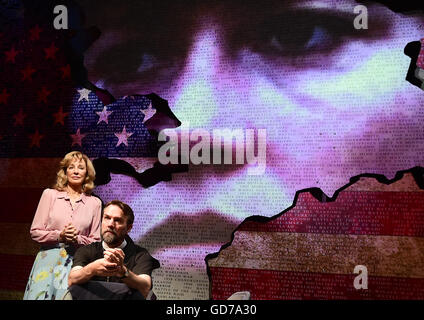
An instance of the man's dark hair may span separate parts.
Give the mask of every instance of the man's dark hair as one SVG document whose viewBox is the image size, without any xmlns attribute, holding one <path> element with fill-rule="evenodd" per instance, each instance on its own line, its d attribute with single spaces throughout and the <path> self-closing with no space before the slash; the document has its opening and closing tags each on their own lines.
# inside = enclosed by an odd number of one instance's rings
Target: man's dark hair
<svg viewBox="0 0 424 320">
<path fill-rule="evenodd" d="M 109 202 L 104 206 L 104 209 L 111 205 L 114 205 L 120 208 L 123 212 L 127 219 L 127 225 L 132 225 L 134 221 L 134 215 L 133 211 L 130 206 L 123 202 L 119 200 L 113 200 Z"/>
</svg>

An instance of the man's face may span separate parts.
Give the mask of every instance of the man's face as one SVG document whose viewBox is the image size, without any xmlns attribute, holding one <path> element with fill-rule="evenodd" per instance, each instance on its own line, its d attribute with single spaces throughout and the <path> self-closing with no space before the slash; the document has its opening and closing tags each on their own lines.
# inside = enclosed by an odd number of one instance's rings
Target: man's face
<svg viewBox="0 0 424 320">
<path fill-rule="evenodd" d="M 318 186 L 329 195 L 346 183 L 350 177 L 366 172 L 393 175 L 396 171 L 422 164 L 420 141 L 423 137 L 421 107 L 423 103 L 423 93 L 404 81 L 410 60 L 403 52 L 405 45 L 422 37 L 422 15 L 409 16 L 398 14 L 379 4 L 368 3 L 368 29 L 354 29 L 356 1 L 162 1 L 158 2 L 140 1 L 123 6 L 113 1 L 101 6 L 84 0 L 81 4 L 86 12 L 87 24 L 97 26 L 103 33 L 85 55 L 85 62 L 90 79 L 117 97 L 154 92 L 167 100 L 173 112 L 184 125 L 189 124 L 191 130 L 199 128 L 209 131 L 220 128 L 267 129 L 267 151 L 266 172 L 252 184 L 248 175 L 239 174 L 248 170 L 237 165 L 224 167 L 226 189 L 238 185 L 234 199 L 239 202 L 254 201 L 258 208 L 242 216 L 258 213 L 273 215 L 290 205 L 296 190 Z M 203 175 L 216 174 L 216 167 L 189 168 Z M 226 203 L 225 194 L 214 193 L 215 203 Z M 234 171 L 234 179 L 229 178 L 229 171 Z M 222 206 L 213 209 L 222 212 Z M 251 196 L 260 193 L 256 199 Z"/>
<path fill-rule="evenodd" d="M 110 205 L 104 209 L 102 224 L 102 240 L 110 246 L 119 246 L 122 242 L 127 234 L 128 234 L 132 227 L 127 225 L 127 219 L 124 215 L 123 211 L 119 207 L 115 205 Z"/>
</svg>

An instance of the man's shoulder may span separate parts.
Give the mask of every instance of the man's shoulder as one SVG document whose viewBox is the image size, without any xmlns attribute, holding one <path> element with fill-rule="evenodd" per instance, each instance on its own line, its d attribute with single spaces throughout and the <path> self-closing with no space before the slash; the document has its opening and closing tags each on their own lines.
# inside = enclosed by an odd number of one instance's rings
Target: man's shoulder
<svg viewBox="0 0 424 320">
<path fill-rule="evenodd" d="M 101 242 L 93 242 L 93 243 L 83 246 L 77 249 L 74 255 L 73 263 L 73 267 L 80 266 L 84 267 L 84 266 L 97 259 L 98 259 L 98 257 L 102 255 L 101 252 Z"/>
<path fill-rule="evenodd" d="M 150 256 L 150 254 L 148 250 L 140 245 L 132 241 L 132 238 L 129 242 L 127 237 L 126 240 L 127 242 L 130 246 L 130 252 L 138 257 L 145 256 Z"/>
<path fill-rule="evenodd" d="M 145 248 L 136 243 L 128 236 L 124 239 L 128 242 L 127 243 L 132 249 L 133 250 L 138 253 L 141 252 L 147 252 L 149 251 Z"/>
<path fill-rule="evenodd" d="M 82 246 L 77 249 L 77 252 L 90 252 L 97 251 L 102 248 L 101 242 L 99 241 L 95 242 L 93 242 L 87 245 Z"/>
<path fill-rule="evenodd" d="M 160 267 L 160 264 L 158 260 L 151 256 L 150 252 L 145 248 L 140 245 L 133 243 L 135 250 L 135 256 L 138 258 L 135 258 L 139 261 L 142 261 L 150 263 L 152 267 L 152 269 L 155 269 Z"/>
<path fill-rule="evenodd" d="M 137 244 L 134 244 L 134 245 L 136 252 L 147 252 L 148 254 L 148 250 L 145 248 Z"/>
</svg>

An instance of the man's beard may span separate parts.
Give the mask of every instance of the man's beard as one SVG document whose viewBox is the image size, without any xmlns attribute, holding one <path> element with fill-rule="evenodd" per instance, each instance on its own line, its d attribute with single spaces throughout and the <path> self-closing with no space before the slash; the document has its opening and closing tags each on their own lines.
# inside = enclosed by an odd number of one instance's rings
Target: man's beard
<svg viewBox="0 0 424 320">
<path fill-rule="evenodd" d="M 123 241 L 115 232 L 109 230 L 102 233 L 102 239 L 108 246 L 112 245 L 116 245 Z"/>
</svg>

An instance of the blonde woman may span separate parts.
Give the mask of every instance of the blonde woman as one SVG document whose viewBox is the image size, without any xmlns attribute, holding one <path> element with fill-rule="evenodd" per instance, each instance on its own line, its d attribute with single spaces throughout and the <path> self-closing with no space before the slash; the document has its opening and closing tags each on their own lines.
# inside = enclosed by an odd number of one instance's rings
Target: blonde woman
<svg viewBox="0 0 424 320">
<path fill-rule="evenodd" d="M 100 199 L 90 195 L 94 187 L 95 171 L 92 163 L 87 156 L 76 150 L 67 154 L 60 163 L 60 168 L 57 174 L 57 181 L 53 188 L 44 190 L 37 208 L 30 230 L 31 238 L 42 246 L 37 255 L 30 274 L 24 296 L 24 300 L 42 299 L 46 300 L 61 299 L 66 292 L 67 288 L 68 275 L 71 268 L 75 250 L 79 247 L 100 240 L 100 226 L 102 205 Z"/>
</svg>

